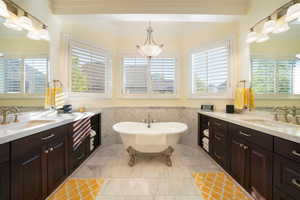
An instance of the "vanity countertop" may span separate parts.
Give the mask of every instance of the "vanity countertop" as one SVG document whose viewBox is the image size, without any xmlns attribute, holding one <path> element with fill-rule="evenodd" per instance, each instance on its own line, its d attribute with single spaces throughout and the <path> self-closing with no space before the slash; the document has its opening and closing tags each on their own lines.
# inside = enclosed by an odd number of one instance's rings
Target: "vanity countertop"
<svg viewBox="0 0 300 200">
<path fill-rule="evenodd" d="M 93 115 L 101 113 L 101 109 L 96 109 L 92 111 L 82 113 L 76 112 L 69 114 L 58 114 L 55 112 L 49 111 L 31 112 L 23 113 L 19 116 L 20 122 L 15 123 L 11 123 L 7 125 L 0 125 L 0 144 L 3 144 L 9 142 L 28 136 L 44 131 L 64 125 L 84 118 L 93 116 Z M 33 122 L 30 124 L 28 123 Z"/>
<path fill-rule="evenodd" d="M 273 117 L 271 114 L 262 113 L 258 112 L 238 114 L 229 114 L 222 112 L 213 112 L 199 111 L 199 113 L 208 116 L 226 121 L 235 124 L 249 128 L 255 130 L 274 136 L 281 138 L 298 143 L 300 143 L 300 126 L 298 125 L 290 124 L 273 120 L 272 121 Z"/>
</svg>

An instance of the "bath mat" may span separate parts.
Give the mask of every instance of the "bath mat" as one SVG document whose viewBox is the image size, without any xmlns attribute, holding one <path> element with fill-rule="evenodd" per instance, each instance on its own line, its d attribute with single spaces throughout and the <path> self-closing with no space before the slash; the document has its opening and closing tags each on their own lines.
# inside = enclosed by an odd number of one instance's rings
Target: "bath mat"
<svg viewBox="0 0 300 200">
<path fill-rule="evenodd" d="M 212 173 L 197 173 L 193 174 L 198 190 L 199 189 L 204 200 L 251 200 L 241 189 L 238 185 L 236 185 L 232 179 L 232 178 L 221 172 L 214 172 Z"/>
<path fill-rule="evenodd" d="M 77 179 L 70 179 L 59 188 L 53 195 L 48 198 L 48 200 L 95 200 L 97 195 L 99 192 L 104 181 L 103 179 L 79 179 L 75 178 Z"/>
</svg>

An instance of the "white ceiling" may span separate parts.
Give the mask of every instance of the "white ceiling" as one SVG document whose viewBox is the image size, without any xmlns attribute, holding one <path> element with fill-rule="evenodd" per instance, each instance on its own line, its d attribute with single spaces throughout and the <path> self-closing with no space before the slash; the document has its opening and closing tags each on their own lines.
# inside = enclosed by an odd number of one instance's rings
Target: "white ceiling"
<svg viewBox="0 0 300 200">
<path fill-rule="evenodd" d="M 54 14 L 190 14 L 213 15 L 242 15 L 246 14 L 250 0 L 49 0 L 50 6 Z"/>
</svg>

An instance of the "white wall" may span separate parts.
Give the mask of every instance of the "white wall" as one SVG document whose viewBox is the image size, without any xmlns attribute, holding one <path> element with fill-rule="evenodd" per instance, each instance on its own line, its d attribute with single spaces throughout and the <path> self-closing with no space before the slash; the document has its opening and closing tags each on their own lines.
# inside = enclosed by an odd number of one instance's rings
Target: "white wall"
<svg viewBox="0 0 300 200">
<path fill-rule="evenodd" d="M 154 23 L 155 37 L 158 42 L 165 45 L 163 54 L 174 56 L 178 59 L 179 70 L 178 77 L 179 82 L 178 91 L 178 98 L 174 99 L 132 99 L 122 97 L 122 57 L 126 54 L 137 54 L 136 45 L 144 42 L 145 38 L 145 33 L 146 23 L 139 23 L 130 22 L 120 24 L 115 30 L 107 24 L 103 23 L 99 24 L 63 23 L 63 30 L 64 34 L 71 35 L 73 40 L 80 40 L 90 44 L 96 45 L 103 48 L 111 51 L 113 60 L 112 72 L 113 76 L 113 84 L 112 99 L 107 100 L 84 98 L 70 98 L 68 103 L 72 103 L 75 107 L 80 106 L 94 107 L 105 106 L 185 106 L 200 107 L 201 104 L 215 104 L 218 109 L 224 109 L 224 105 L 232 103 L 232 99 L 189 99 L 189 82 L 188 77 L 189 63 L 188 56 L 191 50 L 195 48 L 200 48 L 212 42 L 218 42 L 229 38 L 233 40 L 234 58 L 232 63 L 234 75 L 238 62 L 238 57 L 236 54 L 238 50 L 238 24 L 234 23 L 160 23 Z M 67 64 L 62 61 L 67 57 L 61 54 L 60 79 L 64 81 L 64 85 L 68 84 L 67 76 L 68 72 Z"/>
</svg>

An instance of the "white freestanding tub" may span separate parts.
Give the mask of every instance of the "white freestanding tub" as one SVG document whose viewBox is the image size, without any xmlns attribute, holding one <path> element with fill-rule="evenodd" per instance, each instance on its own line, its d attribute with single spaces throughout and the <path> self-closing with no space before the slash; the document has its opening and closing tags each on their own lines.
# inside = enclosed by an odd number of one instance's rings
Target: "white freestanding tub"
<svg viewBox="0 0 300 200">
<path fill-rule="evenodd" d="M 129 166 L 133 166 L 136 162 L 137 155 L 144 154 L 153 154 L 162 155 L 166 157 L 167 165 L 172 166 L 171 156 L 181 136 L 188 128 L 186 124 L 182 123 L 173 122 L 159 123 L 152 123 L 149 129 L 146 123 L 132 122 L 122 122 L 114 125 L 113 130 L 120 134 L 122 141 L 130 156 Z"/>
<path fill-rule="evenodd" d="M 120 134 L 122 141 L 126 148 L 131 147 L 138 151 L 146 153 L 158 153 L 163 151 L 169 147 L 175 148 L 175 146 L 178 142 L 181 136 L 188 128 L 186 124 L 182 123 L 173 122 L 159 123 L 151 123 L 151 127 L 149 129 L 146 123 L 132 122 L 122 122 L 114 125 L 113 130 Z"/>
</svg>

